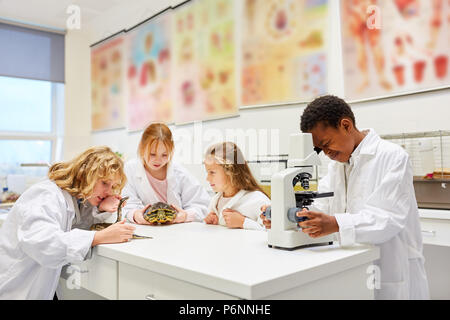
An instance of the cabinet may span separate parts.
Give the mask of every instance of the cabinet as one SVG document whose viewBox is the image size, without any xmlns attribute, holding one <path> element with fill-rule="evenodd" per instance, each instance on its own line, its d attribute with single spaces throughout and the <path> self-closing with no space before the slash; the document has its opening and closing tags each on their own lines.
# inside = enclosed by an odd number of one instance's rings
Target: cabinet
<svg viewBox="0 0 450 320">
<path fill-rule="evenodd" d="M 119 293 L 118 298 L 122 300 L 141 300 L 145 299 L 150 300 L 214 300 L 224 299 L 231 300 L 238 298 L 196 285 L 147 270 L 136 267 L 125 263 L 119 263 Z"/>
<path fill-rule="evenodd" d="M 423 252 L 425 259 L 425 267 L 429 284 L 430 293 L 431 299 L 450 299 L 450 220 L 444 216 L 439 220 L 439 211 L 434 218 L 426 217 L 425 218 L 423 213 L 420 220 L 423 240 Z"/>
<path fill-rule="evenodd" d="M 450 251 L 450 220 L 442 219 L 420 218 L 422 234 L 424 244 L 433 245 L 448 246 Z"/>
<path fill-rule="evenodd" d="M 76 293 L 76 287 L 80 287 L 104 298 L 117 300 L 118 294 L 118 278 L 117 280 L 118 265 L 117 261 L 94 254 L 91 259 L 89 259 L 78 264 L 72 264 L 63 268 L 59 285 L 58 293 L 60 294 L 62 299 L 70 299 L 72 290 L 75 295 Z"/>
</svg>

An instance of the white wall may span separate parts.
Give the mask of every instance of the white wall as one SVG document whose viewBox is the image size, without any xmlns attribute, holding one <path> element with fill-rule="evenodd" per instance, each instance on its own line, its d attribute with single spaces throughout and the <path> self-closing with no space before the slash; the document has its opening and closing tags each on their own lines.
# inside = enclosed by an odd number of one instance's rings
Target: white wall
<svg viewBox="0 0 450 320">
<path fill-rule="evenodd" d="M 90 71 L 89 45 L 121 30 L 132 26 L 166 8 L 168 1 L 157 0 L 147 1 L 136 1 L 130 4 L 113 8 L 105 13 L 101 18 L 86 26 L 82 26 L 82 31 L 70 31 L 67 36 L 66 79 L 66 136 L 64 158 L 69 158 L 90 145 L 108 145 L 124 153 L 128 159 L 135 156 L 141 132 L 129 133 L 125 130 L 119 130 L 90 134 Z M 380 134 L 442 130 L 450 130 L 450 89 L 352 104 L 359 128 L 372 127 Z M 240 110 L 240 117 L 205 122 L 201 124 L 203 133 L 210 133 L 213 128 L 225 135 L 227 129 L 279 130 L 279 150 L 271 153 L 287 153 L 288 145 L 287 137 L 291 133 L 299 132 L 300 116 L 306 104 L 300 104 Z M 330 28 L 331 43 L 329 51 L 329 91 L 342 97 L 343 89 L 341 77 L 342 71 L 340 51 L 340 36 L 337 1 L 330 1 L 332 16 Z M 190 135 L 194 134 L 194 124 L 171 127 L 177 137 L 176 149 L 188 146 L 190 150 L 201 153 L 210 142 L 204 134 L 202 143 L 192 141 L 188 143 Z M 201 164 L 187 166 L 202 180 L 204 176 Z M 173 0 L 173 5 L 181 1 Z M 197 161 L 202 155 L 197 154 Z M 181 140 L 180 135 L 186 139 Z"/>
<path fill-rule="evenodd" d="M 89 39 L 86 33 L 82 31 L 70 31 L 66 34 L 65 63 L 66 61 L 65 76 L 65 113 L 63 155 L 63 159 L 67 160 L 73 157 L 87 148 L 91 145 L 90 102 L 90 58 Z"/>
</svg>

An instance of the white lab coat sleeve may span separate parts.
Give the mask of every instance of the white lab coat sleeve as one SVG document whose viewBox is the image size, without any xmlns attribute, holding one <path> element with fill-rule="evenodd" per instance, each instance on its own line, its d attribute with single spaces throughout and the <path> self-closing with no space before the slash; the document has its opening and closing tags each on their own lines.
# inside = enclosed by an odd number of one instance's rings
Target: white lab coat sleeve
<svg viewBox="0 0 450 320">
<path fill-rule="evenodd" d="M 210 200 L 210 196 L 202 185 L 191 174 L 184 170 L 180 179 L 181 187 L 181 203 L 182 209 L 192 214 L 196 216 L 194 221 L 202 221 L 207 216 L 208 212 L 208 207 Z"/>
<path fill-rule="evenodd" d="M 325 198 L 321 198 L 315 199 L 313 205 L 311 209 L 321 212 L 329 214 L 331 210 L 330 209 L 330 202 L 332 198 L 333 197 L 329 197 Z M 319 193 L 328 192 L 332 192 L 331 189 L 331 181 L 330 183 L 331 177 L 330 179 L 331 166 L 331 162 L 328 168 L 328 173 L 323 177 L 319 180 L 318 187 L 318 191 Z"/>
<path fill-rule="evenodd" d="M 252 230 L 265 230 L 265 228 L 260 218 L 258 218 L 258 221 L 255 221 L 250 219 L 246 217 L 243 224 L 243 229 Z"/>
<path fill-rule="evenodd" d="M 270 206 L 271 202 L 269 198 L 266 195 L 259 191 L 255 191 L 247 195 L 244 201 L 246 201 L 245 205 L 245 209 L 250 211 L 248 215 L 257 219 L 255 220 L 246 217 L 243 224 L 243 229 L 256 230 L 265 230 L 265 227 L 261 218 L 260 219 L 261 211 L 261 207 L 265 205 Z"/>
<path fill-rule="evenodd" d="M 22 216 L 22 222 L 17 232 L 18 240 L 18 246 L 30 257 L 42 266 L 49 268 L 58 268 L 69 263 L 74 263 L 83 261 L 87 255 L 91 247 L 95 233 L 96 232 L 78 229 L 73 229 L 69 232 L 62 229 L 60 220 L 65 219 L 60 213 L 65 209 L 54 203 L 50 203 L 43 201 L 41 205 L 33 206 L 24 206 L 24 213 Z"/>
<path fill-rule="evenodd" d="M 401 157 L 392 160 L 393 164 L 388 170 L 375 190 L 369 197 L 366 203 L 359 212 L 339 214 L 335 214 L 336 219 L 339 226 L 339 232 L 338 237 L 342 246 L 349 246 L 355 243 L 361 243 L 378 244 L 386 242 L 395 236 L 404 229 L 409 212 L 411 201 L 415 201 L 411 194 L 412 176 L 413 178 L 412 169 L 408 155 L 401 155 Z"/>
</svg>

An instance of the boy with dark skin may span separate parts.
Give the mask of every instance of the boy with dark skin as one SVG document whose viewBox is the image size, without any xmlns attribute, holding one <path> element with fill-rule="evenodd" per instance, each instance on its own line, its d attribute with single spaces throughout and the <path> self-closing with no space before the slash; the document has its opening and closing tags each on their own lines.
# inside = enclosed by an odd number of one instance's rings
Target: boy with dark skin
<svg viewBox="0 0 450 320">
<path fill-rule="evenodd" d="M 424 258 L 422 252 L 422 238 L 417 205 L 413 184 L 413 171 L 409 156 L 400 146 L 381 139 L 372 128 L 361 131 L 357 129 L 354 115 L 350 107 L 344 100 L 330 94 L 316 99 L 307 106 L 301 118 L 301 132 L 312 133 L 313 143 L 316 151 L 322 151 L 332 160 L 328 167 L 328 173 L 319 181 L 318 192 L 334 192 L 334 198 L 315 199 L 313 211 L 304 210 L 296 214 L 300 217 L 308 217 L 305 221 L 299 223 L 301 231 L 316 239 L 336 232 L 341 247 L 352 246 L 358 243 L 375 245 L 380 248 L 380 259 L 373 263 L 380 269 L 379 281 L 380 285 L 375 291 L 375 299 L 429 299 L 428 283 L 424 267 Z M 266 228 L 270 228 L 270 222 L 262 215 L 261 217 Z"/>
<path fill-rule="evenodd" d="M 324 120 L 312 128 L 308 128 L 307 132 L 311 133 L 313 137 L 313 145 L 321 150 L 332 160 L 343 162 L 348 162 L 353 152 L 358 146 L 367 134 L 367 131 L 359 131 L 354 124 L 354 116 L 349 114 L 343 116 L 339 121 L 337 129 L 331 126 Z M 319 212 L 307 211 L 305 208 L 304 211 L 296 213 L 298 217 L 306 217 L 309 219 L 299 223 L 303 232 L 308 234 L 313 238 L 321 237 L 340 231 L 335 217 Z M 266 219 L 261 213 L 261 217 L 267 229 L 271 228 L 271 221 Z M 266 207 L 262 207 L 263 211 L 265 211 Z"/>
</svg>

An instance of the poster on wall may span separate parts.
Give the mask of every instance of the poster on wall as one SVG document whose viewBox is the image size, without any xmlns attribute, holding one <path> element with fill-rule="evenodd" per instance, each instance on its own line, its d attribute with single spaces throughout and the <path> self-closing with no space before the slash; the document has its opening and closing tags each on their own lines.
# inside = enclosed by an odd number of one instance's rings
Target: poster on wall
<svg viewBox="0 0 450 320">
<path fill-rule="evenodd" d="M 242 87 L 241 102 L 243 106 L 249 106 L 309 101 L 317 96 L 327 93 L 327 86 L 328 0 L 244 0 L 242 4 L 242 32 L 241 45 L 242 49 L 241 60 L 241 83 Z"/>
<path fill-rule="evenodd" d="M 201 90 L 205 92 L 204 99 L 205 113 L 204 120 L 212 119 L 237 114 L 238 111 L 236 97 L 236 61 L 235 57 L 236 48 L 234 30 L 235 26 L 234 5 L 234 0 L 199 0 L 199 20 L 202 27 L 199 31 L 199 58 L 201 62 L 200 67 L 200 84 Z"/>
<path fill-rule="evenodd" d="M 125 127 L 125 116 L 124 63 L 124 47 L 125 37 L 121 34 L 92 47 L 91 52 L 91 108 L 92 131 L 116 129 Z"/>
<path fill-rule="evenodd" d="M 169 9 L 148 21 L 127 32 L 127 38 L 128 63 L 127 67 L 128 109 L 128 129 L 131 131 L 142 130 L 149 124 L 153 122 L 160 122 L 169 123 L 173 122 L 173 105 L 171 97 L 171 41 L 172 11 Z"/>
<path fill-rule="evenodd" d="M 341 23 L 345 95 L 346 99 L 353 101 L 377 98 L 446 87 L 450 86 L 450 79 L 448 62 L 450 50 L 450 0 L 341 0 Z"/>
<path fill-rule="evenodd" d="M 175 10 L 173 21 L 173 46 L 174 50 L 173 81 L 172 93 L 175 98 L 175 120 L 177 124 L 195 121 L 221 118 L 235 115 L 238 111 L 236 99 L 235 63 L 234 14 L 234 0 L 199 0 L 190 2 Z"/>
</svg>

